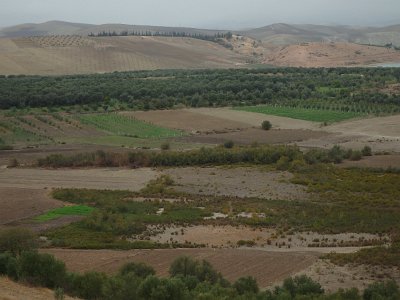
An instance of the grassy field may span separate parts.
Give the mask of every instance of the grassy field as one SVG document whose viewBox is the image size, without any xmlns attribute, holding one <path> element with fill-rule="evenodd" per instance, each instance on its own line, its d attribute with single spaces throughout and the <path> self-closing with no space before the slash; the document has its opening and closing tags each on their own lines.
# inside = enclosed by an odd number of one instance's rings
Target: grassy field
<svg viewBox="0 0 400 300">
<path fill-rule="evenodd" d="M 183 135 L 183 133 L 179 131 L 164 128 L 140 121 L 133 118 L 128 117 L 112 113 L 108 114 L 98 114 L 82 115 L 78 117 L 83 123 L 87 124 L 92 125 L 100 129 L 119 136 L 125 136 L 139 138 L 157 138 L 174 137 Z"/>
<path fill-rule="evenodd" d="M 42 215 L 36 217 L 35 220 L 38 221 L 42 222 L 51 220 L 56 219 L 63 216 L 72 215 L 76 215 L 85 216 L 91 213 L 94 209 L 94 208 L 88 206 L 82 205 L 78 205 L 74 206 L 67 206 L 55 209 L 48 212 Z"/>
<path fill-rule="evenodd" d="M 363 114 L 356 113 L 352 112 L 344 112 L 327 110 L 311 109 L 300 108 L 284 107 L 277 107 L 266 105 L 261 106 L 256 106 L 236 107 L 235 109 L 244 111 L 260 113 L 268 115 L 273 115 L 298 119 L 317 122 L 337 122 L 358 117 L 363 116 Z"/>
</svg>

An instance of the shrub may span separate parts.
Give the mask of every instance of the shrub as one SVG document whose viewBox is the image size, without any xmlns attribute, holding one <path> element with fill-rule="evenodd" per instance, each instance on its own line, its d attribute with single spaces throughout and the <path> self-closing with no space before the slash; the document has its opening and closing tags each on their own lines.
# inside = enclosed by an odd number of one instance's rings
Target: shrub
<svg viewBox="0 0 400 300">
<path fill-rule="evenodd" d="M 272 127 L 272 125 L 270 121 L 266 120 L 267 121 L 263 121 L 261 126 L 263 130 L 270 130 Z"/>
<path fill-rule="evenodd" d="M 23 252 L 18 260 L 18 270 L 19 278 L 24 280 L 32 284 L 43 286 L 50 288 L 58 287 L 62 286 L 66 277 L 66 269 L 64 263 L 60 261 L 55 259 L 53 255 L 47 254 L 40 254 L 33 251 Z"/>
<path fill-rule="evenodd" d="M 292 298 L 302 295 L 317 295 L 325 293 L 320 284 L 314 281 L 310 278 L 304 275 L 301 276 L 297 276 L 293 278 L 289 278 L 285 280 L 282 287 L 277 287 L 275 290 L 275 294 L 286 294 L 287 291 L 290 294 Z"/>
<path fill-rule="evenodd" d="M 28 251 L 36 249 L 37 245 L 37 239 L 35 234 L 31 231 L 27 229 L 21 228 L 11 228 L 13 229 L 0 230 L 0 252 L 10 252 L 14 255 L 20 255 L 24 251 Z"/>
<path fill-rule="evenodd" d="M 82 275 L 78 275 L 73 279 L 74 283 L 73 284 L 78 296 L 85 299 L 101 299 L 104 295 L 104 291 L 107 278 L 106 274 L 95 272 L 88 272 Z"/>
<path fill-rule="evenodd" d="M 239 278 L 233 285 L 234 289 L 235 288 L 239 295 L 241 295 L 249 293 L 258 293 L 259 289 L 257 282 L 253 277 L 250 276 L 248 277 Z"/>
<path fill-rule="evenodd" d="M 375 283 L 366 288 L 363 295 L 363 299 L 367 300 L 382 299 L 386 299 L 391 300 L 400 299 L 400 293 L 398 285 L 393 281 L 387 281 L 389 282 L 385 282 Z"/>
<path fill-rule="evenodd" d="M 149 276 L 143 281 L 139 287 L 138 292 L 140 296 L 144 299 L 151 300 L 157 300 L 161 299 L 168 300 L 177 300 L 184 299 L 187 294 L 187 290 L 182 281 L 178 279 L 174 278 L 168 279 L 164 278 L 160 278 L 153 276 Z"/>
<path fill-rule="evenodd" d="M 370 146 L 364 146 L 364 147 L 361 151 L 362 155 L 365 156 L 372 156 L 372 150 Z"/>
<path fill-rule="evenodd" d="M 224 147 L 225 148 L 230 149 L 234 147 L 234 142 L 231 140 L 226 141 L 223 145 Z"/>
<path fill-rule="evenodd" d="M 153 268 L 143 263 L 129 263 L 124 265 L 121 269 L 119 273 L 122 276 L 124 276 L 131 273 L 138 277 L 145 278 L 152 275 L 155 275 L 155 272 Z"/>
<path fill-rule="evenodd" d="M 362 156 L 363 156 L 361 151 L 352 151 L 350 158 L 350 160 L 354 161 L 358 161 L 361 160 Z"/>
</svg>

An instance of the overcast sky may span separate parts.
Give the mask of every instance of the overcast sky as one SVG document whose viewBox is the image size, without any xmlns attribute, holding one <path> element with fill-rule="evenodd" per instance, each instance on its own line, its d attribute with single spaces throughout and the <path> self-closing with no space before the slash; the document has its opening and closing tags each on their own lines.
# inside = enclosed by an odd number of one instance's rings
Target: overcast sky
<svg viewBox="0 0 400 300">
<path fill-rule="evenodd" d="M 210 28 L 229 28 L 236 29 L 263 26 L 278 22 L 293 23 L 363 25 L 386 25 L 400 22 L 400 0 L 200 0 L 106 0 L 0 0 L 0 27 L 10 26 L 22 23 L 41 22 L 52 20 L 99 24 L 108 23 L 114 23 L 173 26 L 184 26 Z"/>
</svg>

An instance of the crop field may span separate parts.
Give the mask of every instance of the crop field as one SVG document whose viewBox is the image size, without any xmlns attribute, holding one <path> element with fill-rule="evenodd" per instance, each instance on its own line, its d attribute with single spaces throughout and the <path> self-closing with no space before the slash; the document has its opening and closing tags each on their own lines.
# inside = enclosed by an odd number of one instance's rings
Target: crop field
<svg viewBox="0 0 400 300">
<path fill-rule="evenodd" d="M 337 122 L 349 119 L 365 116 L 365 114 L 350 112 L 336 111 L 316 109 L 297 108 L 291 107 L 279 107 L 267 105 L 257 106 L 238 107 L 234 109 L 265 114 L 268 115 L 273 115 L 292 118 L 297 119 L 318 122 L 324 122 L 328 123 Z"/>
<path fill-rule="evenodd" d="M 34 220 L 42 222 L 51 220 L 56 219 L 63 216 L 72 215 L 85 216 L 91 213 L 94 209 L 91 207 L 86 206 L 82 205 L 78 205 L 74 206 L 67 206 L 49 211 L 42 215 L 35 217 L 35 219 Z"/>
<path fill-rule="evenodd" d="M 126 136 L 140 138 L 161 138 L 181 136 L 182 133 L 176 130 L 168 129 L 157 126 L 138 120 L 134 118 L 116 114 L 100 114 L 96 115 L 92 114 L 93 115 L 82 115 L 78 117 L 83 123 L 92 125 L 99 129 L 118 135 L 122 136 Z"/>
</svg>

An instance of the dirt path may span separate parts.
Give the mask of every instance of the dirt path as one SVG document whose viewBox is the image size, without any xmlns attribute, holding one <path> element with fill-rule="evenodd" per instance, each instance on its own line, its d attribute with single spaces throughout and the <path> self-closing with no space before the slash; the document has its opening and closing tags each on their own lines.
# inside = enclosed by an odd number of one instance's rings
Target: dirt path
<svg viewBox="0 0 400 300">
<path fill-rule="evenodd" d="M 127 169 L 110 168 L 90 169 L 60 169 L 56 170 L 38 169 L 28 169 L 18 168 L 16 169 L 0 169 L 0 187 L 25 188 L 37 189 L 50 188 L 77 188 L 100 189 L 127 190 L 135 191 L 139 190 L 145 186 L 149 180 L 155 179 L 159 173 L 149 168 L 135 169 L 137 170 Z"/>
<path fill-rule="evenodd" d="M 108 250 L 77 250 L 55 249 L 44 249 L 43 252 L 49 253 L 66 262 L 67 268 L 72 271 L 83 272 L 90 270 L 101 271 L 109 273 L 114 273 L 124 264 L 130 262 L 144 262 L 154 267 L 158 275 L 163 276 L 168 276 L 168 271 L 173 260 L 182 255 L 187 255 L 197 259 L 204 259 L 208 261 L 230 281 L 234 281 L 243 276 L 252 276 L 256 278 L 260 286 L 264 288 L 269 286 L 274 282 L 284 279 L 312 265 L 318 258 L 318 254 L 308 253 L 281 253 L 242 249 L 171 249 L 149 250 L 116 251 Z"/>
</svg>

